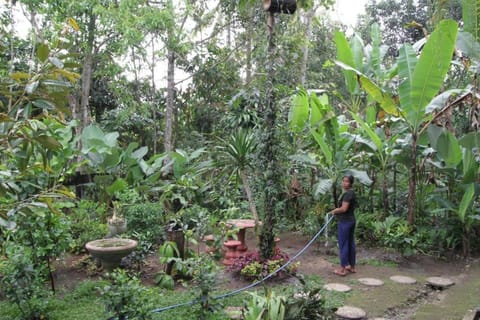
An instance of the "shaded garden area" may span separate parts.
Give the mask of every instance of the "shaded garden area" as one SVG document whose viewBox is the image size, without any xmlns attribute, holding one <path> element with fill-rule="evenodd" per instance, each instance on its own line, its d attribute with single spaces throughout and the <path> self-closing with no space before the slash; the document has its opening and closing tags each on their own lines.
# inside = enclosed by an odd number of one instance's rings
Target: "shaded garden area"
<svg viewBox="0 0 480 320">
<path fill-rule="evenodd" d="M 245 319 L 331 319 L 338 308 L 349 303 L 365 307 L 365 297 L 379 302 L 368 307 L 368 316 L 401 319 L 402 312 L 418 320 L 437 314 L 433 306 L 439 298 L 450 308 L 448 318 L 455 319 L 476 306 L 470 297 L 477 295 L 480 218 L 479 190 L 480 146 L 479 122 L 480 10 L 478 1 L 370 2 L 353 31 L 327 17 L 331 1 L 284 1 L 284 7 L 269 1 L 117 1 L 109 3 L 92 0 L 82 2 L 12 1 L 0 7 L 0 244 L 0 317 L 7 319 L 157 319 L 171 318 L 228 319 L 231 309 Z M 290 260 L 324 226 L 341 193 L 340 180 L 345 173 L 355 177 L 356 209 L 359 272 L 339 278 L 331 272 L 338 263 L 334 222 L 299 259 L 256 291 L 228 294 L 275 271 Z M 251 220 L 247 233 L 248 252 L 231 252 L 232 263 L 225 268 L 225 242 L 243 240 L 235 221 Z M 99 258 L 108 241 L 119 247 L 121 239 L 130 239 L 119 269 Z M 441 292 L 424 285 L 427 276 L 450 276 L 460 285 Z M 399 289 L 387 277 L 403 272 L 418 278 L 418 285 Z M 387 285 L 376 291 L 360 286 L 358 278 L 383 274 Z M 325 283 L 341 280 L 354 286 L 353 293 L 341 294 L 324 290 Z M 19 36 L 19 14 L 31 25 L 28 36 Z M 155 309 L 190 301 L 195 304 L 160 313 Z M 449 291 L 464 298 L 460 304 Z M 98 239 L 96 252 L 89 244 Z"/>
</svg>

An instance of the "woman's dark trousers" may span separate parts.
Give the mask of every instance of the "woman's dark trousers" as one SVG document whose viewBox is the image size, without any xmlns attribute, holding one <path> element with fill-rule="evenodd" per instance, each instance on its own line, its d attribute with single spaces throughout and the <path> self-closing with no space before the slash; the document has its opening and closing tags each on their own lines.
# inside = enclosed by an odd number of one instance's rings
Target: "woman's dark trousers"
<svg viewBox="0 0 480 320">
<path fill-rule="evenodd" d="M 355 221 L 338 221 L 338 239 L 340 255 L 340 263 L 341 267 L 350 266 L 354 267 L 356 263 L 356 252 L 354 235 L 355 225 Z"/>
</svg>

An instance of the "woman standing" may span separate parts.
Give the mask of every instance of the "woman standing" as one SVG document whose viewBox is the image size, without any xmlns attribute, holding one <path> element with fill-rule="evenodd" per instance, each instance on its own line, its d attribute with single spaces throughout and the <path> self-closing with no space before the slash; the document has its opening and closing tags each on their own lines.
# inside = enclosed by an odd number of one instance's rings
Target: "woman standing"
<svg viewBox="0 0 480 320">
<path fill-rule="evenodd" d="M 355 273 L 356 255 L 354 233 L 356 222 L 354 212 L 356 205 L 356 199 L 355 192 L 351 189 L 355 178 L 351 175 L 342 177 L 342 187 L 344 191 L 340 197 L 339 202 L 339 206 L 332 211 L 332 214 L 337 218 L 338 230 L 339 257 L 340 259 L 340 268 L 335 270 L 334 273 L 340 276 L 344 276 L 349 272 Z"/>
</svg>

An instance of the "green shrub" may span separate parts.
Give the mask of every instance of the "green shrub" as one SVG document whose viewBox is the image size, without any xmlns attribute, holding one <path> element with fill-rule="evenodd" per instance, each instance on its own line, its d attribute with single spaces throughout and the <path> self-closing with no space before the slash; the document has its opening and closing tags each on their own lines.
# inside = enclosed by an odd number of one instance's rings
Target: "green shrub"
<svg viewBox="0 0 480 320">
<path fill-rule="evenodd" d="M 414 234 L 411 227 L 405 219 L 401 217 L 389 216 L 383 221 L 378 221 L 373 223 L 374 231 L 375 236 L 379 239 L 382 245 L 400 251 L 404 255 L 410 255 L 416 253 L 419 248 L 419 237 Z"/>
<path fill-rule="evenodd" d="M 355 234 L 357 239 L 363 243 L 371 245 L 379 244 L 379 239 L 377 238 L 378 234 L 371 231 L 375 230 L 374 224 L 378 221 L 379 213 L 367 213 L 359 212 L 356 216 L 356 227 Z"/>
<path fill-rule="evenodd" d="M 196 258 L 194 262 L 193 281 L 196 284 L 197 298 L 200 302 L 200 307 L 197 313 L 197 319 L 207 319 L 214 313 L 219 311 L 221 306 L 219 302 L 213 299 L 211 295 L 216 286 L 216 278 L 219 268 L 211 256 L 203 255 Z"/>
<path fill-rule="evenodd" d="M 90 299 L 98 295 L 98 289 L 99 285 L 107 285 L 108 283 L 107 281 L 103 280 L 99 283 L 98 281 L 86 280 L 87 281 L 83 281 L 76 286 L 74 290 L 67 297 L 73 301 L 83 299 Z"/>
<path fill-rule="evenodd" d="M 32 248 L 18 245 L 11 245 L 6 248 L 7 260 L 0 260 L 0 281 L 1 287 L 6 297 L 11 303 L 16 304 L 20 312 L 20 318 L 29 320 L 44 319 L 48 318 L 49 306 L 49 301 L 53 293 L 45 287 L 46 275 L 45 268 L 35 266 L 33 259 Z"/>
<path fill-rule="evenodd" d="M 149 289 L 141 285 L 140 280 L 134 276 L 130 276 L 123 270 L 118 269 L 110 274 L 109 273 L 110 283 L 100 288 L 100 292 L 103 297 L 106 310 L 110 316 L 115 317 L 120 320 L 127 319 L 143 319 L 141 320 L 153 319 L 154 314 L 151 312 L 154 308 L 154 296 L 153 289 Z"/>
<path fill-rule="evenodd" d="M 148 255 L 154 252 L 154 245 L 151 240 L 153 237 L 150 231 L 146 231 L 141 233 L 139 232 L 128 233 L 128 237 L 133 238 L 137 241 L 137 246 L 128 256 L 123 259 L 122 263 L 130 268 L 135 268 L 133 269 L 139 270 L 144 264 Z"/>
<path fill-rule="evenodd" d="M 252 297 L 252 299 L 246 303 L 246 310 L 244 316 L 246 320 L 253 320 L 270 319 L 281 320 L 285 319 L 286 306 L 286 302 L 287 298 L 281 295 L 276 295 L 275 292 L 270 289 L 266 289 L 266 292 L 264 296 L 255 292 L 248 292 Z"/>
<path fill-rule="evenodd" d="M 126 219 L 129 233 L 142 233 L 149 236 L 149 239 L 143 239 L 148 240 L 153 243 L 159 243 L 165 239 L 165 234 L 164 227 L 165 223 L 164 210 L 162 205 L 158 203 L 151 203 L 147 202 L 143 203 L 128 205 L 124 205 L 121 209 L 121 213 Z"/>
<path fill-rule="evenodd" d="M 43 273 L 43 276 L 49 280 L 52 291 L 55 291 L 54 279 L 52 275 L 51 260 L 56 258 L 66 251 L 71 241 L 69 225 L 67 220 L 61 212 L 54 212 L 44 208 L 38 207 L 33 211 L 29 210 L 27 214 L 17 214 L 12 219 L 16 224 L 16 228 L 11 230 L 5 231 L 9 240 L 2 244 L 3 248 L 10 246 L 14 243 L 25 248 L 36 248 L 29 252 L 29 257 L 32 261 L 32 267 L 36 272 Z"/>
<path fill-rule="evenodd" d="M 325 216 L 319 214 L 313 210 L 307 212 L 303 221 L 303 224 L 300 229 L 302 233 L 307 234 L 305 235 L 311 236 L 315 235 L 323 226 L 325 222 Z"/>
<path fill-rule="evenodd" d="M 67 219 L 60 213 L 55 213 L 49 210 L 41 208 L 37 208 L 35 212 L 23 215 L 23 214 L 16 215 L 14 220 L 17 225 L 15 229 L 6 231 L 10 234 L 11 241 L 26 247 L 35 248 L 32 252 L 32 258 L 35 265 L 48 264 L 48 259 L 57 257 L 67 249 L 71 241 L 70 232 L 70 226 Z"/>
<path fill-rule="evenodd" d="M 344 305 L 344 301 L 338 300 L 336 293 L 322 290 L 323 284 L 323 280 L 319 277 L 315 275 L 311 275 L 305 278 L 301 275 L 296 276 L 301 286 L 296 286 L 293 292 L 288 295 L 287 299 L 285 319 L 297 320 L 318 319 L 323 319 L 327 320 L 332 319 L 336 319 L 335 313 L 339 306 Z"/>
<path fill-rule="evenodd" d="M 275 253 L 271 258 L 267 259 L 261 258 L 260 252 L 257 250 L 245 254 L 235 259 L 232 265 L 227 269 L 230 271 L 240 275 L 248 279 L 260 279 L 275 271 L 290 260 L 289 256 L 284 252 L 277 248 L 276 247 Z M 295 274 L 298 267 L 298 263 L 289 264 L 284 270 L 278 272 L 277 275 L 280 276 L 286 274 Z"/>
<path fill-rule="evenodd" d="M 321 293 L 321 289 L 317 288 L 306 291 L 301 291 L 297 292 L 291 297 L 287 299 L 285 319 L 298 320 L 321 319 L 327 320 L 330 319 L 336 319 L 335 312 L 338 308 L 327 307 L 327 300 Z"/>
<path fill-rule="evenodd" d="M 74 208 L 68 216 L 70 221 L 72 238 L 73 239 L 70 246 L 70 250 L 76 254 L 85 250 L 84 246 L 89 241 L 102 238 L 106 236 L 108 232 L 108 229 L 106 223 L 106 207 L 90 200 L 80 200 L 76 208 Z"/>
</svg>

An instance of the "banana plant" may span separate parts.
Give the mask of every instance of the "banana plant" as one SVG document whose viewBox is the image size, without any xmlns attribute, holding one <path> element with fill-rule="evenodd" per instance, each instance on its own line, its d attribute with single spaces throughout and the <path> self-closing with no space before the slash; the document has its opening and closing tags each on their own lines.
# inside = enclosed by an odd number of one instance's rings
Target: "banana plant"
<svg viewBox="0 0 480 320">
<path fill-rule="evenodd" d="M 461 182 L 453 186 L 448 192 L 447 197 L 439 196 L 438 201 L 442 204 L 444 208 L 456 214 L 463 228 L 463 252 L 466 257 L 470 251 L 470 240 L 472 228 L 475 222 L 480 220 L 480 212 L 475 212 L 475 206 L 473 206 L 475 199 L 478 195 L 479 184 L 477 180 L 480 173 L 480 165 L 472 150 L 480 149 L 480 134 L 476 132 L 469 133 L 460 139 L 458 139 L 450 132 L 443 128 L 433 127 L 428 129 L 431 145 L 437 152 L 438 161 L 432 162 L 438 169 L 448 174 L 461 177 Z"/>
<path fill-rule="evenodd" d="M 289 117 L 290 128 L 293 132 L 298 134 L 306 128 L 309 135 L 316 143 L 319 151 L 318 158 L 318 164 L 322 169 L 327 178 L 320 180 L 316 186 L 315 195 L 324 194 L 331 190 L 334 202 L 337 196 L 336 182 L 342 173 L 348 172 L 355 176 L 359 181 L 367 185 L 371 184 L 371 180 L 366 172 L 348 167 L 348 157 L 350 149 L 355 143 L 355 137 L 345 134 L 347 130 L 348 126 L 339 124 L 338 119 L 333 109 L 329 104 L 327 95 L 323 95 L 319 97 L 314 93 L 309 94 L 303 90 L 301 90 L 293 97 L 292 106 Z"/>
<path fill-rule="evenodd" d="M 370 35 L 372 42 L 366 45 L 358 34 L 354 34 L 349 41 L 342 32 L 335 32 L 334 39 L 337 49 L 337 59 L 353 67 L 381 85 L 395 73 L 387 69 L 382 63 L 386 54 L 388 47 L 381 44 L 380 26 L 375 22 L 371 27 Z M 362 106 L 366 105 L 362 95 L 361 89 L 357 82 L 357 77 L 354 71 L 345 69 L 343 71 L 350 100 L 346 103 L 349 105 L 348 109 L 356 113 L 362 111 Z"/>
<path fill-rule="evenodd" d="M 476 0 L 462 0 L 462 16 L 464 24 L 464 30 L 472 35 L 476 42 L 480 42 L 480 1 Z"/>
<path fill-rule="evenodd" d="M 410 225 L 414 225 L 415 215 L 415 202 L 417 179 L 417 170 L 418 144 L 420 135 L 428 128 L 429 121 L 433 115 L 427 112 L 427 107 L 440 90 L 450 66 L 455 45 L 458 27 L 456 22 L 452 20 L 442 20 L 428 38 L 419 57 L 411 45 L 405 43 L 400 49 L 399 56 L 397 60 L 398 76 L 401 82 L 398 88 L 399 101 L 390 93 L 384 90 L 370 78 L 357 69 L 347 60 L 337 61 L 337 65 L 344 69 L 355 73 L 358 83 L 380 106 L 387 114 L 401 117 L 407 126 L 411 139 L 411 152 L 409 168 L 408 214 L 407 219 Z"/>
<path fill-rule="evenodd" d="M 363 144 L 369 148 L 373 153 L 374 157 L 379 161 L 382 178 L 382 198 L 384 215 L 386 216 L 389 208 L 388 193 L 388 189 L 387 170 L 394 152 L 394 148 L 398 135 L 387 138 L 382 130 L 376 130 L 355 113 L 351 112 L 352 118 L 359 124 L 362 131 L 367 134 L 370 140 L 358 139 L 358 142 Z"/>
</svg>

